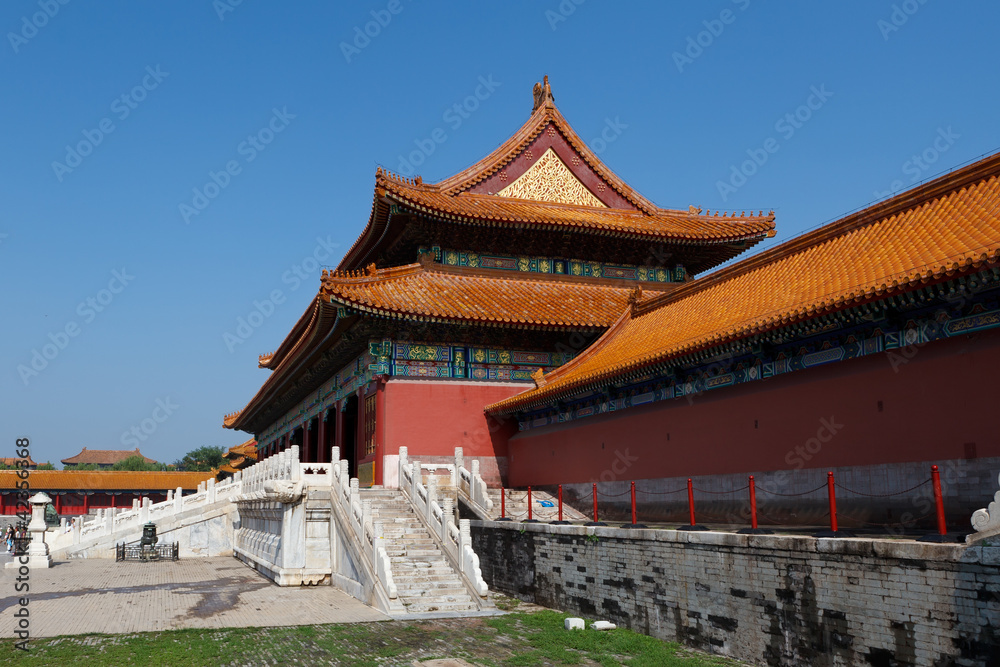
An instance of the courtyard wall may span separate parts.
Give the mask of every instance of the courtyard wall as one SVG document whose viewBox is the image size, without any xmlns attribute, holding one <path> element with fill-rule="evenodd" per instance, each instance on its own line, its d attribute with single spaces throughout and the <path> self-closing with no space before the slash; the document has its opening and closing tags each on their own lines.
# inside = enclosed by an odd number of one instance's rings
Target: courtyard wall
<svg viewBox="0 0 1000 667">
<path fill-rule="evenodd" d="M 827 665 L 1000 665 L 1000 547 L 923 543 L 899 540 L 839 539 L 664 530 L 648 530 L 473 521 L 472 536 L 484 577 L 490 588 L 524 600 L 588 617 L 608 620 L 652 636 L 758 664 L 820 667 Z"/>
</svg>

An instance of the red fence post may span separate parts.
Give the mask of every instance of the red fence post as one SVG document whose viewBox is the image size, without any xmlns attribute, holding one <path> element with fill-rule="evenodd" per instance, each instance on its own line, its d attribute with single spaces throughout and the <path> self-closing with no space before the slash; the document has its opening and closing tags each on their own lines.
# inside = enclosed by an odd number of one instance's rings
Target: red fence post
<svg viewBox="0 0 1000 667">
<path fill-rule="evenodd" d="M 932 465 L 932 475 L 933 487 L 937 511 L 937 516 L 938 534 L 944 536 L 947 532 L 943 501 L 943 497 L 941 485 L 939 469 L 937 465 Z"/>
<path fill-rule="evenodd" d="M 746 534 L 773 534 L 772 530 L 759 528 L 758 523 L 756 497 L 756 488 L 754 475 L 750 475 L 748 479 L 748 483 L 751 517 L 751 528 L 744 528 L 737 531 L 737 533 Z"/>
<path fill-rule="evenodd" d="M 532 505 L 532 489 L 530 484 L 527 489 L 527 497 L 528 509 L 527 511 L 528 517 L 526 522 L 536 522 L 533 518 Z"/>
<path fill-rule="evenodd" d="M 948 542 L 946 520 L 943 502 L 943 496 L 941 484 L 939 467 L 936 465 L 932 465 L 931 472 L 931 477 L 936 508 L 937 530 L 937 534 L 924 535 L 919 541 L 940 542 Z"/>
<path fill-rule="evenodd" d="M 833 471 L 829 471 L 827 481 L 829 501 L 830 517 L 830 529 L 835 535 L 838 530 L 836 503 L 835 484 Z"/>
<path fill-rule="evenodd" d="M 563 489 L 561 483 L 558 486 L 558 519 L 551 523 L 556 524 L 569 524 L 570 522 L 564 520 L 563 509 Z"/>
<path fill-rule="evenodd" d="M 630 485 L 631 507 L 631 524 L 627 524 L 621 527 L 636 529 L 646 528 L 646 526 L 638 523 L 637 520 L 637 513 L 636 498 L 635 483 L 633 480 Z"/>
<path fill-rule="evenodd" d="M 563 491 L 561 483 L 558 487 L 558 521 L 563 522 Z"/>
<path fill-rule="evenodd" d="M 635 482 L 632 480 L 630 489 L 631 491 L 631 522 L 634 526 L 637 522 L 636 505 L 635 486 Z"/>
<path fill-rule="evenodd" d="M 598 508 L 598 499 L 597 484 L 593 482 L 592 486 L 593 508 L 593 521 L 587 523 L 588 526 L 603 526 L 608 524 L 599 521 Z"/>
<path fill-rule="evenodd" d="M 693 483 L 691 478 L 687 479 L 688 500 L 689 504 L 690 526 L 696 525 L 694 501 L 693 488 Z"/>
<path fill-rule="evenodd" d="M 693 482 L 691 478 L 687 478 L 687 486 L 689 510 L 689 515 L 690 521 L 689 525 L 681 526 L 677 530 L 694 531 L 699 531 L 708 530 L 704 527 L 696 524 L 694 500 L 693 487 Z"/>
<path fill-rule="evenodd" d="M 506 516 L 505 505 L 506 492 L 505 488 L 501 485 L 501 516 L 497 521 L 510 521 L 511 519 Z"/>
</svg>

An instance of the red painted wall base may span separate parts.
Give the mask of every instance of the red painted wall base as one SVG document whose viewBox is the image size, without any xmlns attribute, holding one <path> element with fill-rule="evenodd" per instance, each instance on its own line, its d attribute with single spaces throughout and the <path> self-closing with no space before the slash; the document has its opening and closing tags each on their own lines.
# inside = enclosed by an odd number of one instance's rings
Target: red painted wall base
<svg viewBox="0 0 1000 667">
<path fill-rule="evenodd" d="M 995 371 L 1000 367 L 1000 331 L 994 330 L 916 347 L 833 364 L 695 396 L 690 402 L 683 398 L 608 415 L 519 433 L 508 441 L 509 485 L 516 486 L 586 482 L 597 479 L 643 479 L 763 471 L 1000 456 L 1000 439 L 996 427 Z"/>
</svg>

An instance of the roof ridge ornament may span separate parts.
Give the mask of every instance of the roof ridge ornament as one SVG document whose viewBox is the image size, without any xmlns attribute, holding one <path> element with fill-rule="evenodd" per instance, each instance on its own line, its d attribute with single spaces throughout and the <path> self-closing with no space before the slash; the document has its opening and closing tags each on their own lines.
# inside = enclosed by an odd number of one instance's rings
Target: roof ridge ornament
<svg viewBox="0 0 1000 667">
<path fill-rule="evenodd" d="M 540 367 L 530 375 L 535 384 L 536 388 L 540 388 L 546 385 L 547 381 L 544 376 L 545 376 L 543 369 Z"/>
<path fill-rule="evenodd" d="M 532 110 L 533 113 L 543 106 L 554 106 L 554 98 L 551 91 L 547 75 L 544 75 L 542 83 L 536 82 L 533 88 L 533 94 L 534 104 Z"/>
<path fill-rule="evenodd" d="M 630 307 L 630 316 L 634 318 L 638 313 L 638 309 L 639 303 L 643 296 L 643 292 L 642 285 L 636 285 L 636 287 L 630 292 L 627 300 Z"/>
</svg>

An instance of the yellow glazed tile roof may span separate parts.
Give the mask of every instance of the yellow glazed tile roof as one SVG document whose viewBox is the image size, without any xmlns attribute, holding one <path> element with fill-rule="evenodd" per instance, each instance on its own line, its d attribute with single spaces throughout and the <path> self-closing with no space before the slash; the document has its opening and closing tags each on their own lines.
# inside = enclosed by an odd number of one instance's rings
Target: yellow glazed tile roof
<svg viewBox="0 0 1000 667">
<path fill-rule="evenodd" d="M 213 472 L 145 471 L 68 471 L 34 470 L 29 472 L 28 481 L 32 490 L 137 490 L 160 491 L 173 490 L 180 487 L 186 490 L 196 489 L 200 483 L 214 477 Z M 0 471 L 0 489 L 9 490 L 16 488 L 16 483 L 20 481 L 15 471 Z"/>
<path fill-rule="evenodd" d="M 401 267 L 345 273 L 324 273 L 321 294 L 333 302 L 380 315 L 439 321 L 458 320 L 505 326 L 606 328 L 616 320 L 627 303 L 628 295 L 634 284 L 623 281 L 618 285 L 580 280 L 540 279 L 533 277 L 484 276 L 488 271 L 464 272 L 460 269 L 428 269 L 420 263 Z"/>
<path fill-rule="evenodd" d="M 932 182 L 688 284 L 667 295 L 645 300 L 632 312 L 626 311 L 607 333 L 579 357 L 544 377 L 539 387 L 488 407 L 488 412 L 507 413 L 578 393 L 593 385 L 655 363 L 836 310 L 1000 263 L 1000 153 Z"/>
</svg>

